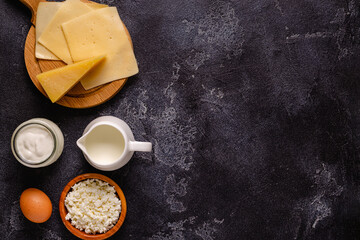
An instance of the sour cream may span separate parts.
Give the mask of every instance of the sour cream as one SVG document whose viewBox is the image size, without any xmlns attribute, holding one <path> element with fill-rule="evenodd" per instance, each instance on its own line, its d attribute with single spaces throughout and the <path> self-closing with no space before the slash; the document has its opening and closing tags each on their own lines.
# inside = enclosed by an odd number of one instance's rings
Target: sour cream
<svg viewBox="0 0 360 240">
<path fill-rule="evenodd" d="M 49 165 L 56 161 L 60 156 L 63 150 L 64 144 L 64 137 L 59 127 L 53 122 L 47 119 L 41 118 L 33 118 L 19 125 L 15 130 L 12 136 L 11 143 L 11 148 L 15 158 L 22 164 L 28 167 L 35 168 L 44 167 Z"/>
<path fill-rule="evenodd" d="M 15 146 L 20 157 L 30 162 L 38 163 L 44 161 L 49 158 L 53 151 L 55 146 L 54 138 L 49 130 L 43 126 L 38 124 L 31 124 L 21 129 L 17 134 L 15 142 Z"/>
</svg>

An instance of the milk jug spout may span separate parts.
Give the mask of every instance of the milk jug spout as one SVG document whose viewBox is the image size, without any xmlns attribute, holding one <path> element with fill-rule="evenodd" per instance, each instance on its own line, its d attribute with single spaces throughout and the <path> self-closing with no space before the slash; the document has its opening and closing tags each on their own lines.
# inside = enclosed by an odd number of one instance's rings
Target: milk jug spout
<svg viewBox="0 0 360 240">
<path fill-rule="evenodd" d="M 76 143 L 78 147 L 82 150 L 83 153 L 87 155 L 87 153 L 85 145 L 86 138 L 89 132 L 88 132 L 78 139 Z"/>
</svg>

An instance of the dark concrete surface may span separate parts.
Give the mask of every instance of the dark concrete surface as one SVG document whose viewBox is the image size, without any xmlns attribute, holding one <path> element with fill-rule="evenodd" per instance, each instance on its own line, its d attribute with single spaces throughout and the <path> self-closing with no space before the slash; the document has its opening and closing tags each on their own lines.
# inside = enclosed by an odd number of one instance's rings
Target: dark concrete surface
<svg viewBox="0 0 360 240">
<path fill-rule="evenodd" d="M 62 224 L 58 211 L 58 201 L 63 188 L 69 180 L 82 173 L 99 172 L 115 180 L 127 196 L 128 212 L 124 225 L 112 239 L 134 239 L 171 240 L 194 239 L 204 240 L 271 239 L 360 239 L 360 177 L 359 173 L 360 119 L 360 2 L 356 0 L 310 0 L 306 1 L 258 0 L 198 1 L 146 0 L 105 0 L 101 2 L 116 6 L 132 37 L 140 70 L 112 100 L 95 108 L 83 110 L 68 109 L 51 103 L 36 89 L 28 77 L 23 58 L 23 47 L 30 24 L 30 12 L 18 0 L 0 0 L 0 77 L 1 81 L 0 104 L 1 121 L 0 130 L 0 239 L 75 239 Z M 88 122 L 101 115 L 113 115 L 126 121 L 132 127 L 136 140 L 153 142 L 153 153 L 136 154 L 124 168 L 111 172 L 102 172 L 90 167 L 75 144 Z M 20 123 L 34 117 L 45 117 L 57 123 L 65 135 L 65 148 L 61 158 L 53 165 L 40 169 L 29 169 L 19 164 L 11 154 L 10 139 L 13 131 Z M 27 187 L 37 187 L 49 195 L 54 207 L 52 216 L 47 223 L 34 224 L 24 218 L 19 208 L 19 195 Z"/>
</svg>

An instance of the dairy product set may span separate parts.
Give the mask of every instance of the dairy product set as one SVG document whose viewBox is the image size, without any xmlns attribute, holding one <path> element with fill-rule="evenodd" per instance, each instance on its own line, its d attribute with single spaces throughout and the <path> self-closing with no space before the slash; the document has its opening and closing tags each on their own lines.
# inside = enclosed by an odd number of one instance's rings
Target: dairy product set
<svg viewBox="0 0 360 240">
<path fill-rule="evenodd" d="M 130 36 L 118 13 L 117 8 L 87 0 L 68 0 L 61 2 L 34 0 L 20 0 L 34 13 L 35 39 L 31 42 L 31 29 L 25 44 L 32 50 L 23 52 L 30 77 L 38 89 L 53 102 L 69 107 L 80 108 L 96 106 L 107 100 L 119 91 L 128 77 L 135 75 L 139 71 Z M 111 236 L 121 227 L 126 215 L 126 202 L 124 194 L 116 182 L 101 174 L 87 173 L 76 177 L 67 184 L 62 192 L 59 203 L 60 216 L 66 228 L 76 236 L 83 239 L 105 239 Z M 91 166 L 103 171 L 111 171 L 119 169 L 129 162 L 135 151 L 150 152 L 152 148 L 151 142 L 136 142 L 129 126 L 121 119 L 111 116 L 101 116 L 90 122 L 76 143 Z M 52 121 L 42 118 L 34 118 L 20 124 L 15 130 L 11 139 L 11 149 L 18 162 L 30 168 L 46 167 L 58 160 L 64 149 L 64 136 L 59 127 Z M 43 223 L 51 217 L 52 203 L 48 196 L 39 189 L 30 188 L 23 191 L 20 197 L 20 208 L 26 219 L 36 223 Z M 33 67 L 41 61 L 41 71 Z M 29 47 L 29 43 L 33 43 L 34 47 Z"/>
</svg>

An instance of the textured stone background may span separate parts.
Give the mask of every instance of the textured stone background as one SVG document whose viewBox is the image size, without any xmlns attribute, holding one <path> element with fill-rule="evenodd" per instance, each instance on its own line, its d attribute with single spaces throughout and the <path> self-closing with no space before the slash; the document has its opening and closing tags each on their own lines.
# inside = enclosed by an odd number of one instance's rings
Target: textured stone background
<svg viewBox="0 0 360 240">
<path fill-rule="evenodd" d="M 60 193 L 68 181 L 79 174 L 98 171 L 87 164 L 75 143 L 88 123 L 100 115 L 114 115 L 126 121 L 132 127 L 136 139 L 153 142 L 153 153 L 138 154 L 122 169 L 112 172 L 101 172 L 116 181 L 124 191 L 128 202 L 128 214 L 124 225 L 112 239 L 135 239 L 170 240 L 197 239 L 202 240 L 225 239 L 360 239 L 359 149 L 360 145 L 360 2 L 356 0 L 301 1 L 263 0 L 192 0 L 184 1 L 162 0 L 104 0 L 100 2 L 117 6 L 121 17 L 131 33 L 140 70 L 112 100 L 100 106 L 85 110 L 68 109 L 51 103 L 40 94 L 28 77 L 23 58 L 23 47 L 30 24 L 30 13 L 18 0 L 0 0 L 0 49 L 1 108 L 0 143 L 0 231 L 1 239 L 74 239 L 60 221 L 57 207 Z M 12 132 L 20 123 L 34 117 L 46 117 L 59 125 L 65 136 L 65 150 L 57 163 L 42 169 L 29 169 L 16 162 L 11 153 L 10 140 Z M 34 224 L 24 219 L 19 208 L 19 195 L 27 187 L 38 187 L 48 194 L 54 204 L 53 215 L 45 224 Z"/>
</svg>

